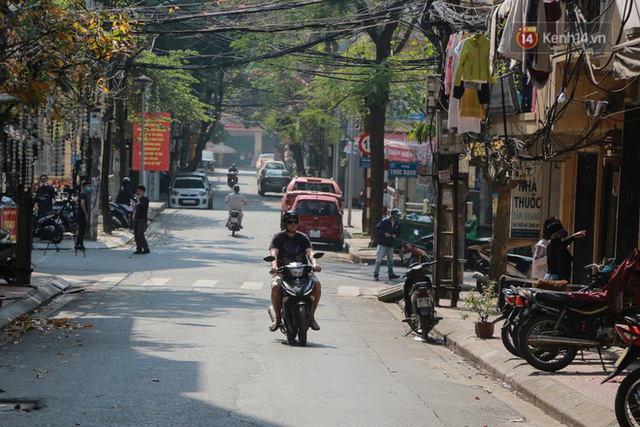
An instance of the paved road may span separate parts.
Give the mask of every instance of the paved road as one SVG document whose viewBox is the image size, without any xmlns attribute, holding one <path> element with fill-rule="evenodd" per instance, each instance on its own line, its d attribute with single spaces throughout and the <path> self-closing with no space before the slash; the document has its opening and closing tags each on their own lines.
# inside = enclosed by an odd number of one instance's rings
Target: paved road
<svg viewBox="0 0 640 427">
<path fill-rule="evenodd" d="M 199 425 L 350 426 L 428 425 L 433 426 L 560 425 L 438 344 L 420 342 L 406 336 L 395 306 L 379 303 L 374 296 L 380 284 L 370 281 L 371 267 L 347 263 L 345 254 L 327 253 L 322 263 L 323 298 L 317 317 L 323 330 L 310 333 L 308 347 L 286 346 L 283 334 L 267 332 L 269 296 L 267 264 L 261 261 L 272 234 L 277 231 L 280 195 L 257 196 L 254 174 L 241 173 L 240 182 L 249 197 L 244 229 L 234 239 L 223 226 L 226 216 L 223 200 L 226 190 L 221 173 L 211 178 L 217 185 L 214 211 L 166 210 L 149 231 L 152 255 L 134 256 L 132 247 L 88 252 L 86 259 L 67 252 L 34 255 L 37 271 L 64 276 L 85 292 L 70 294 L 48 306 L 38 317 L 63 320 L 56 325 L 3 336 L 0 351 L 0 399 L 6 402 L 35 402 L 37 409 L 29 412 L 13 410 L 15 403 L 0 405 L 0 424 L 15 426 Z"/>
</svg>

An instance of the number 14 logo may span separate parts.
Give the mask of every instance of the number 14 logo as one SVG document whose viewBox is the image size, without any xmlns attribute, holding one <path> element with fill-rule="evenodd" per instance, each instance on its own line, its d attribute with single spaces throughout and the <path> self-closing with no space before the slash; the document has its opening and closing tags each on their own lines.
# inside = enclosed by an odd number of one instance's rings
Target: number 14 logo
<svg viewBox="0 0 640 427">
<path fill-rule="evenodd" d="M 531 49 L 537 45 L 538 39 L 537 28 L 534 26 L 518 26 L 517 42 L 520 47 L 524 49 Z"/>
</svg>

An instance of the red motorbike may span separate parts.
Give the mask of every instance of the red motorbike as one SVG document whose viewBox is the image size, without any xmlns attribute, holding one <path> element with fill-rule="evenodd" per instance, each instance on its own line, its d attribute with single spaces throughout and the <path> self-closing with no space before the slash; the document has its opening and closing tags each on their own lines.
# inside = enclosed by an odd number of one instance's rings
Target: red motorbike
<svg viewBox="0 0 640 427">
<path fill-rule="evenodd" d="M 617 420 L 620 425 L 624 427 L 638 425 L 640 424 L 640 368 L 636 368 L 621 383 L 616 394 L 615 405 L 615 411 Z M 602 383 L 607 382 L 617 376 L 633 362 L 640 358 L 640 322 L 637 317 L 625 317 L 626 324 L 616 324 L 616 330 L 620 337 L 628 346 L 615 364 L 616 368 Z"/>
</svg>

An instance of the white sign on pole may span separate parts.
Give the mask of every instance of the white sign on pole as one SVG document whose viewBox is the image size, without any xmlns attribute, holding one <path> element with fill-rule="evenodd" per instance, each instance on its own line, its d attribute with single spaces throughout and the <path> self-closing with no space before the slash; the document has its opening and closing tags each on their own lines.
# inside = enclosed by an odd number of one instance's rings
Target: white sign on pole
<svg viewBox="0 0 640 427">
<path fill-rule="evenodd" d="M 524 169 L 521 184 L 512 191 L 511 204 L 510 238 L 538 238 L 540 235 L 540 230 L 542 218 L 542 188 L 539 187 L 540 182 L 540 169 L 539 165 L 531 163 L 526 165 Z"/>
</svg>

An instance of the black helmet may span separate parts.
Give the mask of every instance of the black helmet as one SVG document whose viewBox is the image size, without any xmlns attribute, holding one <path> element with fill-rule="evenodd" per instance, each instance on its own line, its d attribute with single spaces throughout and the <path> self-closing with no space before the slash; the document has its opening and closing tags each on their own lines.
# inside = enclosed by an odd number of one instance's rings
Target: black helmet
<svg viewBox="0 0 640 427">
<path fill-rule="evenodd" d="M 291 210 L 288 210 L 283 216 L 283 221 L 292 220 L 294 220 L 299 221 L 299 217 L 297 213 L 295 211 Z"/>
<path fill-rule="evenodd" d="M 122 185 L 125 186 L 131 185 L 130 184 L 130 178 L 128 177 L 124 177 L 122 181 Z"/>
<path fill-rule="evenodd" d="M 240 188 L 241 187 L 237 184 L 235 185 L 234 185 L 233 189 L 235 192 L 239 192 Z"/>
<path fill-rule="evenodd" d="M 234 163 L 233 162 L 232 167 L 236 167 L 236 163 Z"/>
</svg>

